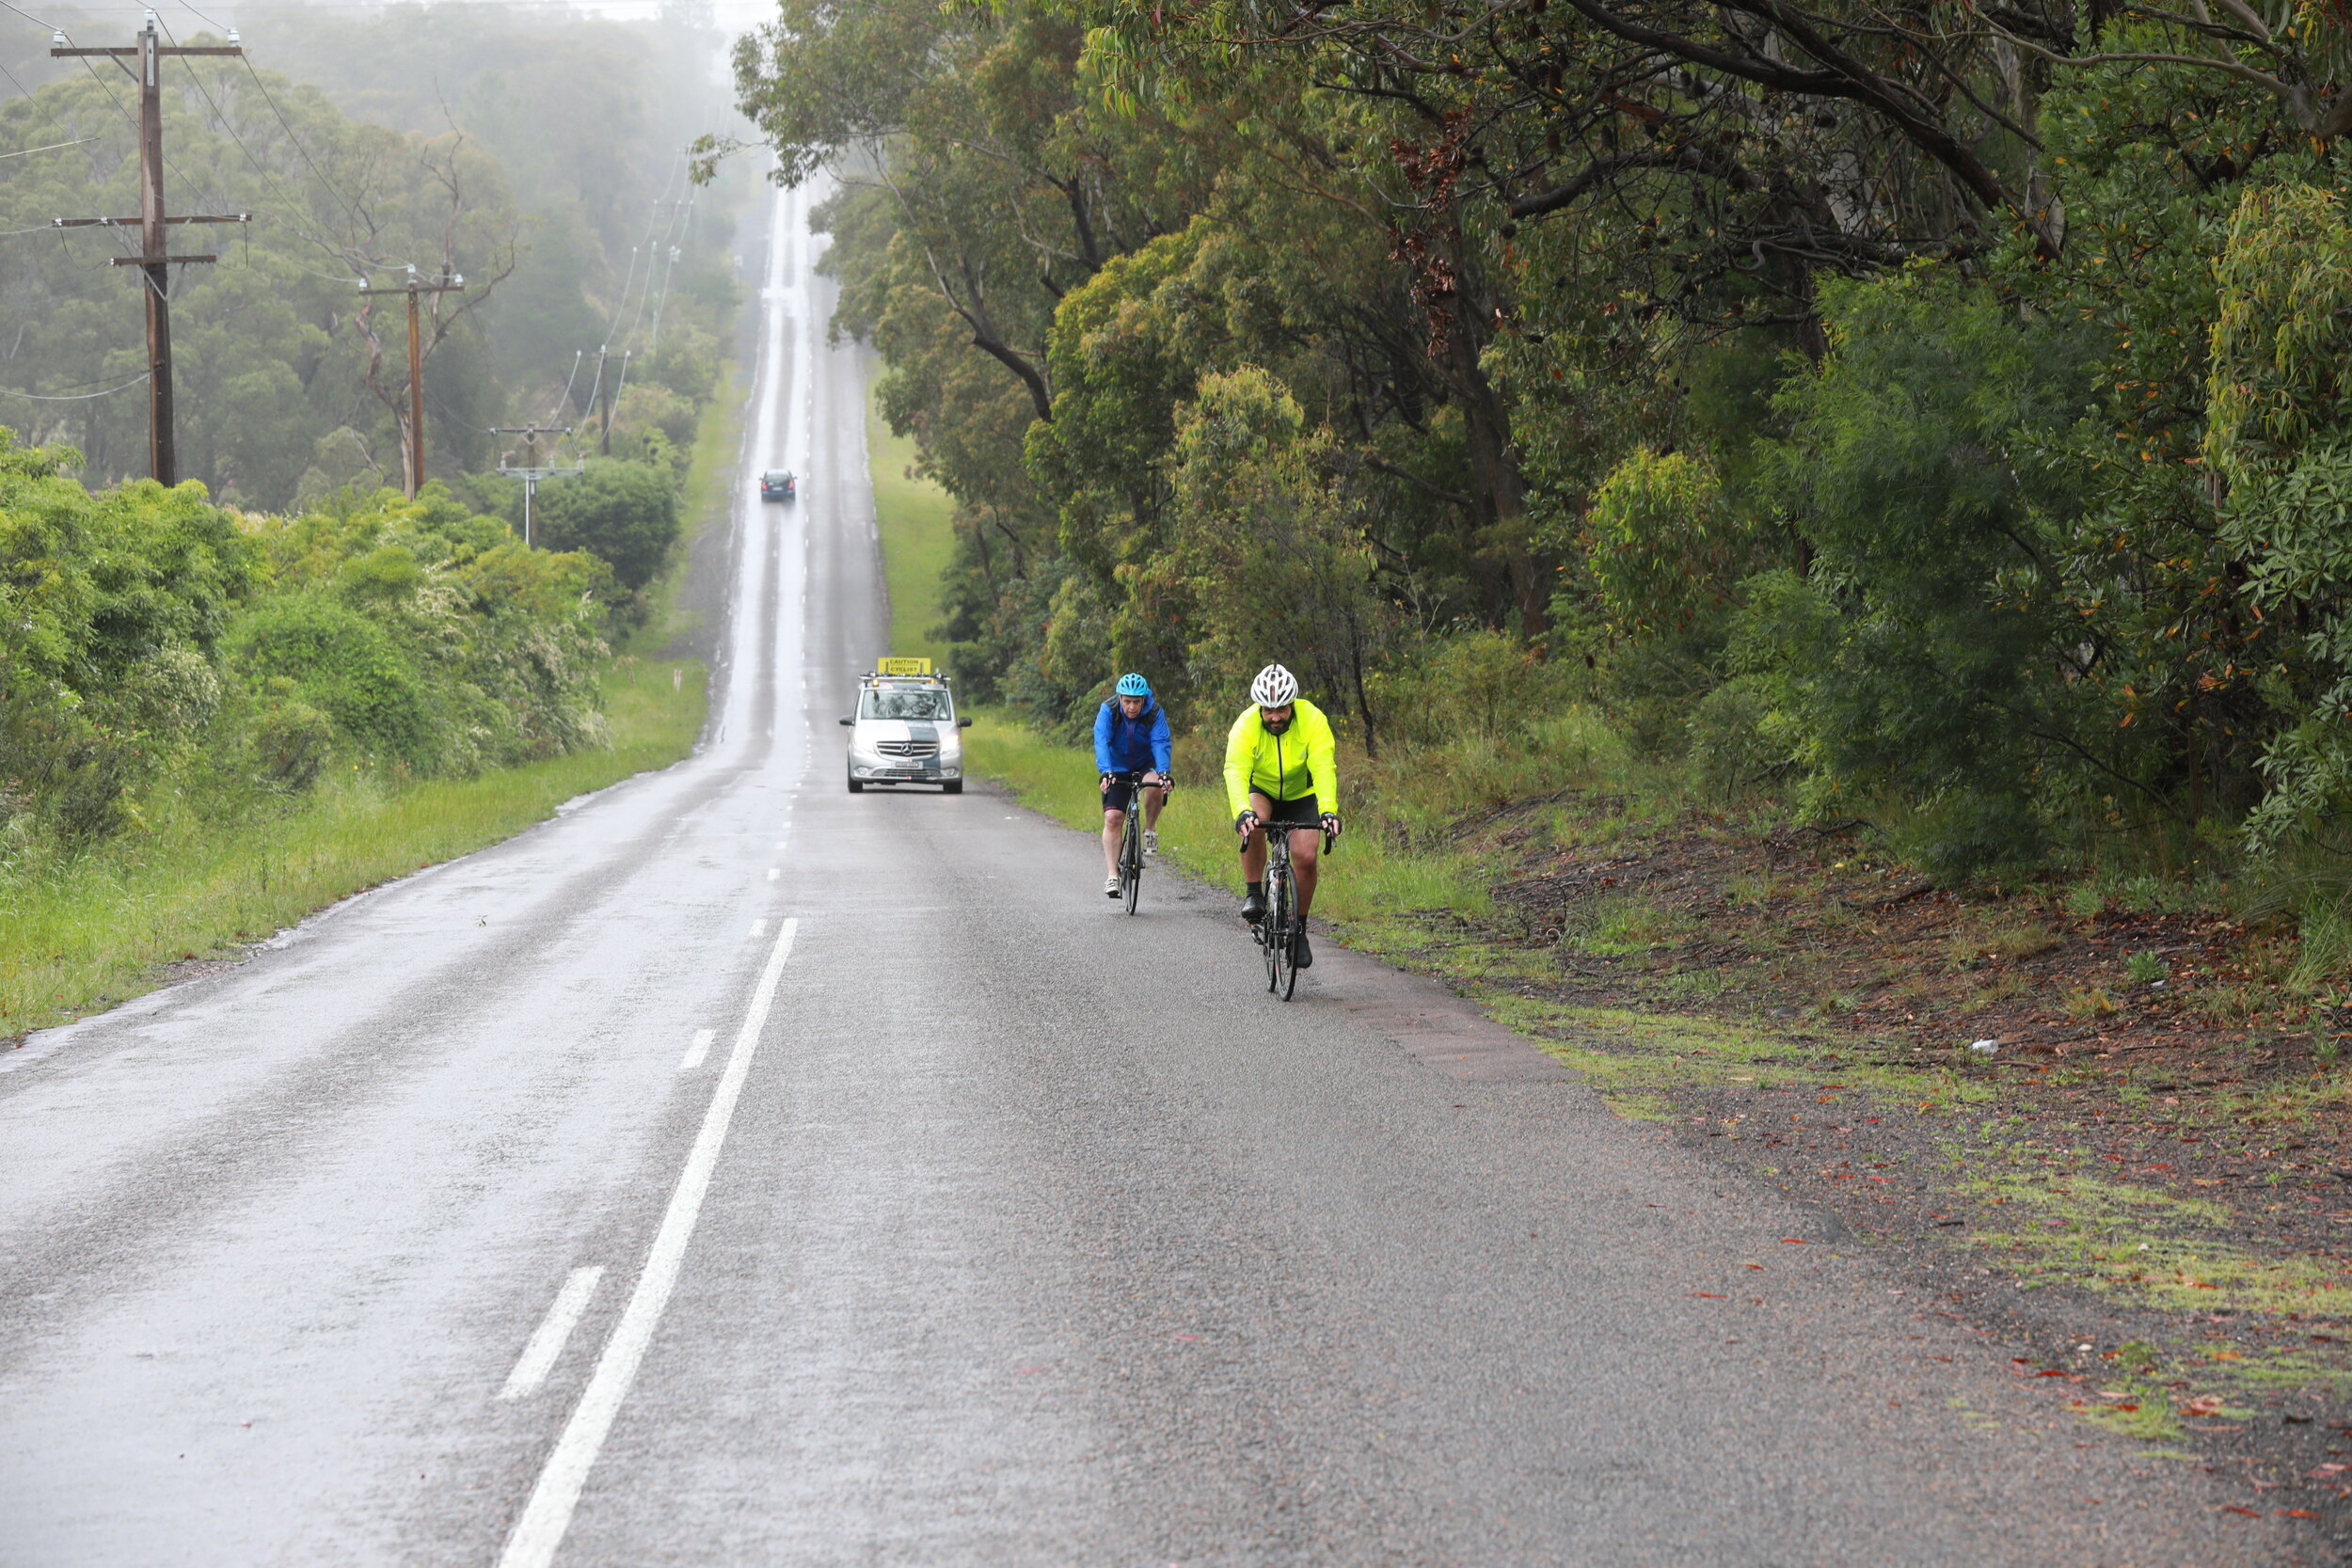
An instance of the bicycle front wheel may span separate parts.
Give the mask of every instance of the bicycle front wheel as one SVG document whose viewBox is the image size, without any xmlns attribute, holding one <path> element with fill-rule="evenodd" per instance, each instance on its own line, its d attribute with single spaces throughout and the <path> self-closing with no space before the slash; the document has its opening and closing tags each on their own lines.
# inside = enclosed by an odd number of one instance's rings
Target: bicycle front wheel
<svg viewBox="0 0 2352 1568">
<path fill-rule="evenodd" d="M 1263 928 L 1266 949 L 1268 990 L 1287 1001 L 1295 982 L 1292 928 L 1294 914 L 1293 891 L 1287 866 L 1270 867 L 1266 887 L 1268 908 Z"/>
<path fill-rule="evenodd" d="M 1282 960 L 1283 966 L 1279 994 L 1286 1002 L 1292 999 L 1297 983 L 1296 946 L 1303 933 L 1303 919 L 1297 916 L 1294 908 L 1286 911 Z"/>
<path fill-rule="evenodd" d="M 1142 863 L 1140 833 L 1137 824 L 1139 806 L 1130 810 L 1121 842 L 1120 860 L 1120 873 L 1125 911 L 1129 916 L 1135 915 L 1138 907 Z"/>
</svg>

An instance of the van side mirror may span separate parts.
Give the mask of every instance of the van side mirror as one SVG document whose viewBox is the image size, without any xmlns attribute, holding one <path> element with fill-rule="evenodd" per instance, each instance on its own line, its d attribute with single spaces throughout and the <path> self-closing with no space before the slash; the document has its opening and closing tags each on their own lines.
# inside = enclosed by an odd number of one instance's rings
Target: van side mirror
<svg viewBox="0 0 2352 1568">
<path fill-rule="evenodd" d="M 852 717 L 845 716 L 838 719 L 837 722 L 843 726 L 853 726 L 854 721 Z"/>
<path fill-rule="evenodd" d="M 958 721 L 959 727 L 971 727 L 974 721 L 970 716 L 961 716 Z"/>
</svg>

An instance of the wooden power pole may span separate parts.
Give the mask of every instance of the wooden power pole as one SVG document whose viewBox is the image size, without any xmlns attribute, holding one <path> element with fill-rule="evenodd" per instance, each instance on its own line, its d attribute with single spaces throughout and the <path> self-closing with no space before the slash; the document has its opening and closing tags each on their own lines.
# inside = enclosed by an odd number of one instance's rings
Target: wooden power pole
<svg viewBox="0 0 2352 1568">
<path fill-rule="evenodd" d="M 242 55 L 234 28 L 226 46 L 181 46 L 161 44 L 155 13 L 151 9 L 134 45 L 125 47 L 91 48 L 69 46 L 62 31 L 56 32 L 51 55 L 56 57 L 105 56 L 136 76 L 140 97 L 141 211 L 137 217 L 59 218 L 56 227 L 138 227 L 142 237 L 141 255 L 111 259 L 116 265 L 136 265 L 143 271 L 149 367 L 151 474 L 167 487 L 178 482 L 174 436 L 173 379 L 168 307 L 169 265 L 216 261 L 215 254 L 169 255 L 167 230 L 171 224 L 250 222 L 250 214 L 167 215 L 165 201 L 160 59 L 169 55 Z"/>
<path fill-rule="evenodd" d="M 361 288 L 362 295 L 405 294 L 407 303 L 407 329 L 409 390 L 405 491 L 411 499 L 419 494 L 425 481 L 424 413 L 421 373 L 423 357 L 421 346 L 420 295 L 463 291 L 463 277 L 453 274 L 428 283 L 410 266 L 405 283 L 392 288 Z"/>
<path fill-rule="evenodd" d="M 606 374 L 610 345 L 600 345 L 598 352 L 599 365 L 596 383 L 597 409 L 599 420 L 599 455 L 610 456 L 610 439 L 614 388 Z M 634 352 L 630 351 L 624 354 L 623 375 Z"/>
</svg>

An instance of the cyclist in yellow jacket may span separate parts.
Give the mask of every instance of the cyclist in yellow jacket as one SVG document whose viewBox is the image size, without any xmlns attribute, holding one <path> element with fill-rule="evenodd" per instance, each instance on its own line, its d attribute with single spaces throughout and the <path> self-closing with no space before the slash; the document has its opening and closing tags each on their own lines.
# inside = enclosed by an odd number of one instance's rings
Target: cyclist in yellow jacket
<svg viewBox="0 0 2352 1568">
<path fill-rule="evenodd" d="M 1260 671 L 1251 687 L 1252 705 L 1238 717 L 1229 733 L 1224 768 L 1230 809 L 1234 812 L 1247 888 L 1241 913 L 1253 926 L 1265 916 L 1264 872 L 1268 850 L 1261 827 L 1288 828 L 1302 929 L 1297 941 L 1296 966 L 1306 968 L 1313 961 L 1302 928 L 1315 888 L 1322 835 L 1337 838 L 1341 831 L 1334 735 L 1328 720 L 1317 706 L 1298 698 L 1296 678 L 1279 663 Z"/>
</svg>

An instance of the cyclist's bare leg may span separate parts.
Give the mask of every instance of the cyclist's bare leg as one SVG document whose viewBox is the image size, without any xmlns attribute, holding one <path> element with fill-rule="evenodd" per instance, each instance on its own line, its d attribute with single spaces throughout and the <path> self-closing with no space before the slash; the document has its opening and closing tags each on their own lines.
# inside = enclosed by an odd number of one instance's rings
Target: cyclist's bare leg
<svg viewBox="0 0 2352 1568">
<path fill-rule="evenodd" d="M 1317 879 L 1321 838 L 1320 830 L 1294 829 L 1290 834 L 1294 879 L 1297 889 L 1298 917 L 1303 921 L 1311 906 Z"/>
<path fill-rule="evenodd" d="M 1118 875 L 1118 857 L 1120 843 L 1125 822 L 1125 812 L 1119 810 L 1105 810 L 1102 838 L 1107 875 L 1114 877 Z"/>
<path fill-rule="evenodd" d="M 1263 881 L 1268 850 L 1264 832 L 1261 830 L 1252 833 L 1243 847 L 1241 856 L 1245 881 L 1254 883 Z M 1270 799 L 1259 792 L 1252 791 L 1248 798 L 1251 809 L 1263 819 L 1271 816 L 1273 808 Z"/>
<path fill-rule="evenodd" d="M 1154 831 L 1167 798 L 1167 790 L 1153 785 L 1144 791 L 1146 809 L 1146 829 Z"/>
</svg>

